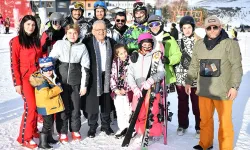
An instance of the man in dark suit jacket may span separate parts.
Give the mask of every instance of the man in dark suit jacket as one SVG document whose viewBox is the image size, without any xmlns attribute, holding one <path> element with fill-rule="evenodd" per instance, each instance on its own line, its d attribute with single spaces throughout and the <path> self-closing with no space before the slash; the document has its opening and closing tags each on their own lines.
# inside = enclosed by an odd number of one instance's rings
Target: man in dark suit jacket
<svg viewBox="0 0 250 150">
<path fill-rule="evenodd" d="M 114 133 L 110 126 L 110 116 L 112 100 L 110 96 L 110 77 L 112 62 L 113 47 L 116 42 L 112 39 L 107 37 L 107 29 L 104 20 L 96 20 L 93 25 L 92 32 L 93 36 L 88 38 L 84 40 L 84 44 L 85 44 L 88 50 L 90 59 L 90 75 L 87 93 L 85 97 L 84 109 L 88 114 L 88 124 L 90 128 L 88 132 L 88 137 L 93 138 L 95 137 L 96 130 L 98 126 L 99 105 L 101 106 L 101 131 L 104 131 L 108 135 L 114 134 Z"/>
</svg>

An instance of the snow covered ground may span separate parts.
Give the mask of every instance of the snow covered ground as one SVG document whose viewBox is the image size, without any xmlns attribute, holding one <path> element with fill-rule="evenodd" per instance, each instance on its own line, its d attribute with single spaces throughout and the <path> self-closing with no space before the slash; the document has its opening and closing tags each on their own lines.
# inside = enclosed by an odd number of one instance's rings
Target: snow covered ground
<svg viewBox="0 0 250 150">
<path fill-rule="evenodd" d="M 1 33 L 0 38 L 0 113 L 0 150 L 23 150 L 24 148 L 19 145 L 16 140 L 18 134 L 21 117 L 23 110 L 23 101 L 20 96 L 15 91 L 12 82 L 10 70 L 10 56 L 8 46 L 8 41 L 13 35 L 2 35 Z M 233 118 L 235 133 L 235 141 L 234 139 L 235 150 L 250 150 L 250 94 L 249 90 L 250 76 L 250 45 L 247 41 L 250 37 L 250 33 L 239 33 L 239 41 L 243 58 L 243 66 L 244 74 L 241 86 L 233 107 Z M 191 111 L 190 114 L 190 126 L 187 133 L 183 136 L 176 136 L 177 122 L 177 94 L 174 93 L 169 95 L 168 99 L 171 103 L 170 109 L 174 114 L 172 122 L 169 122 L 168 127 L 168 145 L 163 145 L 162 139 L 153 144 L 148 148 L 151 150 L 191 150 L 193 146 L 198 143 L 198 139 L 195 139 L 194 118 Z M 112 136 L 107 136 L 99 131 L 100 128 L 97 129 L 97 136 L 93 140 L 86 137 L 88 129 L 87 122 L 83 117 L 82 122 L 81 132 L 83 140 L 79 142 L 73 142 L 63 145 L 54 145 L 54 149 L 70 150 L 68 149 L 77 150 L 118 150 L 122 149 L 127 150 L 135 150 L 140 149 L 138 140 L 132 140 L 130 146 L 127 148 L 121 148 L 122 139 L 117 140 Z M 219 150 L 217 134 L 219 124 L 217 114 L 215 114 L 214 150 Z M 111 127 L 117 131 L 116 123 Z M 34 141 L 38 142 L 38 138 Z"/>
</svg>

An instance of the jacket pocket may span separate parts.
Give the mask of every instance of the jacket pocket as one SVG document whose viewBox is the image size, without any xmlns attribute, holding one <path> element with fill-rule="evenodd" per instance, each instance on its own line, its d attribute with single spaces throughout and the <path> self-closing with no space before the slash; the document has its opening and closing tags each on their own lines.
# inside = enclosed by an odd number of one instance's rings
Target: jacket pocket
<svg viewBox="0 0 250 150">
<path fill-rule="evenodd" d="M 22 76 L 22 80 L 24 78 L 27 73 L 28 73 L 29 69 L 27 69 Z"/>
</svg>

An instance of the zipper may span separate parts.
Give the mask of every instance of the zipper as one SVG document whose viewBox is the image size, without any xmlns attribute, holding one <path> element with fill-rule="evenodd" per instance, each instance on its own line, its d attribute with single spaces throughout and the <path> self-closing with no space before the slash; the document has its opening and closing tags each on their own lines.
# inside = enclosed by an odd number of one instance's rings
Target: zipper
<svg viewBox="0 0 250 150">
<path fill-rule="evenodd" d="M 23 79 L 29 70 L 28 68 L 27 70 L 22 77 L 22 79 Z"/>
<path fill-rule="evenodd" d="M 67 79 L 67 83 L 70 83 L 68 82 L 69 80 L 69 76 L 70 68 L 70 64 L 71 52 L 72 46 L 70 42 L 70 44 L 69 57 L 69 63 L 68 72 Z"/>
</svg>

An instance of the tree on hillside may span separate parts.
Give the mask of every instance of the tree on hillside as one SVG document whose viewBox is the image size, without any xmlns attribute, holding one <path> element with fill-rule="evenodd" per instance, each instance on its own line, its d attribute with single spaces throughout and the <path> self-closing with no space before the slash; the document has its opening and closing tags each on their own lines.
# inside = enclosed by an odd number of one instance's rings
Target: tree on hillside
<svg viewBox="0 0 250 150">
<path fill-rule="evenodd" d="M 166 5 L 162 7 L 162 17 L 167 20 L 167 19 L 171 19 L 172 13 L 171 7 L 168 5 Z"/>
</svg>

